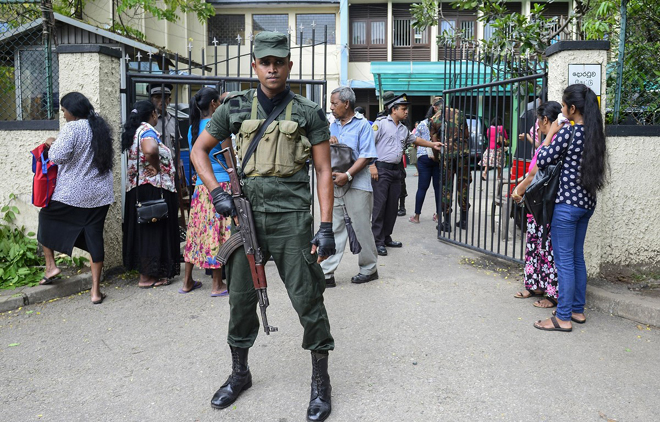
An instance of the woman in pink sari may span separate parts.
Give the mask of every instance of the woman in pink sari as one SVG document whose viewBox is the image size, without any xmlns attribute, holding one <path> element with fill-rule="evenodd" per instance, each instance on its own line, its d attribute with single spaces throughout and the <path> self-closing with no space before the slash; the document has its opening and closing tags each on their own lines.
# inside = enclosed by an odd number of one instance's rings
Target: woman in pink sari
<svg viewBox="0 0 660 422">
<path fill-rule="evenodd" d="M 515 294 L 514 298 L 528 298 L 534 296 L 544 296 L 535 302 L 534 306 L 544 308 L 551 308 L 557 305 L 557 276 L 551 244 L 550 223 L 544 226 L 537 224 L 532 215 L 527 213 L 527 240 L 525 256 L 524 277 L 525 290 Z M 542 134 L 546 133 L 561 111 L 561 105 L 557 102 L 551 101 L 539 106 L 537 110 L 538 133 Z M 525 192 L 531 183 L 537 171 L 536 164 L 538 149 L 530 163 L 528 172 L 525 178 L 512 192 L 512 198 L 515 202 L 520 203 Z M 544 231 L 548 232 L 546 245 L 541 244 Z"/>
</svg>

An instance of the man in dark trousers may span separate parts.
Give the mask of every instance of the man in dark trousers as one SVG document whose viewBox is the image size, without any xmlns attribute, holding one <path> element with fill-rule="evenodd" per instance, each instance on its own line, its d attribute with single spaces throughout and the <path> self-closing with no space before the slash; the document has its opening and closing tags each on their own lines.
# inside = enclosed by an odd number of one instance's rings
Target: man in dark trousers
<svg viewBox="0 0 660 422">
<path fill-rule="evenodd" d="M 378 255 L 384 256 L 388 254 L 386 247 L 402 247 L 402 243 L 391 239 L 391 235 L 396 221 L 401 187 L 401 169 L 400 165 L 404 150 L 411 144 L 418 146 L 431 147 L 439 151 L 442 147 L 442 142 L 430 142 L 418 137 L 415 137 L 403 123 L 408 115 L 408 107 L 409 103 L 406 94 L 397 95 L 383 95 L 383 99 L 386 109 L 387 115 L 379 117 L 374 123 L 372 127 L 375 132 L 375 140 L 378 157 L 377 161 L 369 167 L 371 172 L 374 202 L 372 218 L 372 227 Z"/>
<path fill-rule="evenodd" d="M 331 413 L 331 387 L 328 372 L 328 352 L 335 347 L 324 302 L 325 278 L 319 263 L 336 252 L 332 225 L 333 193 L 328 124 L 324 113 L 318 105 L 299 95 L 292 96 L 286 84 L 292 65 L 287 35 L 279 33 L 262 32 L 255 36 L 252 67 L 260 81 L 258 88 L 231 93 L 215 112 L 205 131 L 200 134 L 193 148 L 191 157 L 199 175 L 211 193 L 216 212 L 230 216 L 234 207 L 231 197 L 219 187 L 210 164 L 209 152 L 223 139 L 223 146 L 231 145 L 230 134 L 237 134 L 237 153 L 243 164 L 242 172 L 247 176 L 242 179 L 244 193 L 251 203 L 258 242 L 266 260 L 272 257 L 304 330 L 302 348 L 311 351 L 312 365 L 311 396 L 307 412 L 307 421 L 324 421 Z M 260 326 L 257 310 L 257 294 L 254 288 L 249 264 L 243 248 L 239 248 L 229 258 L 227 265 L 227 280 L 230 308 L 228 337 L 232 358 L 232 373 L 212 398 L 211 405 L 217 409 L 231 406 L 241 393 L 253 385 L 247 361 L 249 348 L 253 346 Z M 306 161 L 313 158 L 316 173 L 320 211 L 320 229 L 313 238 L 311 229 L 313 219 L 310 211 L 312 200 L 308 167 Z M 244 160 L 245 152 L 268 115 L 282 103 L 291 100 L 269 127 L 268 138 L 259 143 L 250 160 Z"/>
</svg>

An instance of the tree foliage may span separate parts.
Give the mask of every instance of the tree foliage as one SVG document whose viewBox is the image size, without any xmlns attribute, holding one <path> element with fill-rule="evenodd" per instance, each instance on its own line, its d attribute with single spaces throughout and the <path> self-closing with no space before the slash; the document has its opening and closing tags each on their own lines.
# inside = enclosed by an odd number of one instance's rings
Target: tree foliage
<svg viewBox="0 0 660 422">
<path fill-rule="evenodd" d="M 200 23 L 205 23 L 207 19 L 215 14 L 214 7 L 204 0 L 113 0 L 116 18 L 109 22 L 98 22 L 102 24 L 107 24 L 109 30 L 124 35 L 144 40 L 144 34 L 130 24 L 133 18 L 145 13 L 158 19 L 170 22 L 177 22 L 183 14 L 191 13 L 196 15 Z M 84 10 L 87 0 L 52 0 L 52 4 L 49 0 L 42 0 L 41 4 L 0 4 L 0 18 L 11 27 L 15 27 L 35 18 L 35 13 L 41 14 L 42 9 L 53 11 L 66 16 L 84 20 Z"/>
<path fill-rule="evenodd" d="M 467 41 L 480 44 L 484 51 L 494 54 L 506 54 L 515 51 L 522 55 L 533 56 L 542 59 L 545 50 L 566 30 L 572 30 L 578 39 L 593 40 L 611 40 L 611 61 L 607 74 L 609 104 L 613 104 L 616 87 L 616 63 L 618 59 L 619 37 L 621 26 L 620 6 L 622 0 L 576 0 L 567 18 L 560 22 L 555 18 L 544 16 L 545 5 L 534 4 L 528 15 L 509 12 L 505 0 L 455 0 L 449 4 L 455 10 L 478 10 L 478 20 L 491 27 L 492 34 L 489 40 L 467 40 L 462 32 L 457 28 L 439 34 L 437 40 L 439 44 L 453 46 Z M 628 0 L 628 12 L 621 96 L 621 108 L 624 112 L 624 117 L 643 124 L 660 124 L 660 63 L 660 0 Z M 449 22 L 444 17 L 442 8 L 436 0 L 423 0 L 411 6 L 411 13 L 415 21 L 413 25 L 420 30 L 437 25 L 442 21 Z"/>
</svg>

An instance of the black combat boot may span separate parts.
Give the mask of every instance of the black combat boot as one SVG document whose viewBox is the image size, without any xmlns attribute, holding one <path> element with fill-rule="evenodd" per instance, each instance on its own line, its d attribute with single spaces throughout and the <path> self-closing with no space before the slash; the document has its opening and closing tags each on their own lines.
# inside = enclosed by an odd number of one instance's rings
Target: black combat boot
<svg viewBox="0 0 660 422">
<path fill-rule="evenodd" d="M 440 225 L 440 230 L 446 232 L 450 232 L 452 231 L 451 224 L 451 213 L 443 213 L 443 221 Z"/>
<path fill-rule="evenodd" d="M 311 385 L 311 394 L 309 406 L 307 412 L 307 421 L 323 421 L 331 414 L 331 394 L 332 388 L 330 384 L 330 379 L 328 373 L 328 352 L 317 352 L 311 351 L 313 369 Z"/>
<path fill-rule="evenodd" d="M 466 230 L 468 227 L 468 211 L 465 211 L 461 210 L 460 215 L 460 220 L 455 224 L 462 230 Z"/>
<path fill-rule="evenodd" d="M 405 196 L 404 198 L 400 198 L 400 204 L 397 213 L 398 216 L 405 216 L 407 212 L 405 206 Z"/>
<path fill-rule="evenodd" d="M 230 346 L 232 357 L 232 372 L 226 381 L 214 395 L 211 401 L 212 407 L 220 409 L 228 407 L 238 398 L 242 391 L 246 390 L 252 386 L 252 379 L 247 362 L 249 348 L 239 348 Z"/>
</svg>

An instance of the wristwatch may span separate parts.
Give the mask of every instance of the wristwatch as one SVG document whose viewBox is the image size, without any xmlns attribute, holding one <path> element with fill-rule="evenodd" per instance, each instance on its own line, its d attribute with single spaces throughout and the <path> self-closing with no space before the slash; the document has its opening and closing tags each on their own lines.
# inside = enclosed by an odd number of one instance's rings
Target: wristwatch
<svg viewBox="0 0 660 422">
<path fill-rule="evenodd" d="M 353 179 L 352 175 L 351 175 L 348 171 L 344 173 L 348 176 L 347 177 L 349 182 L 351 182 Z"/>
</svg>

